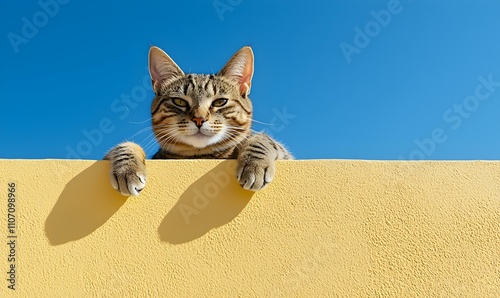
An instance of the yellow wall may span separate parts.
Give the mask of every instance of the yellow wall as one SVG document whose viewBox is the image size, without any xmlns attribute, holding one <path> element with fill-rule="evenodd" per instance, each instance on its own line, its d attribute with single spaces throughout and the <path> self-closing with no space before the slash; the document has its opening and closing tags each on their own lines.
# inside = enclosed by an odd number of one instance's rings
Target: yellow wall
<svg viewBox="0 0 500 298">
<path fill-rule="evenodd" d="M 7 212 L 8 182 L 15 182 L 16 208 L 16 291 L 9 290 L 7 278 L 9 245 L 0 245 L 1 297 L 74 297 L 111 296 L 216 297 L 292 296 L 313 297 L 500 297 L 500 162 L 384 162 L 327 160 L 279 162 L 275 181 L 265 190 L 255 193 L 242 190 L 233 177 L 234 161 L 148 161 L 149 179 L 146 188 L 139 197 L 123 197 L 112 189 L 108 180 L 108 163 L 104 161 L 30 160 L 0 160 L 1 238 L 7 244 Z"/>
</svg>

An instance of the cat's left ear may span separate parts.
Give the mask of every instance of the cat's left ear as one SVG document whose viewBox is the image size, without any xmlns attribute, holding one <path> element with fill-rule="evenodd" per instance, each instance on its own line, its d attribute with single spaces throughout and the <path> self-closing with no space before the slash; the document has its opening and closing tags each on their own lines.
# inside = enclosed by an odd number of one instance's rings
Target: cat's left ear
<svg viewBox="0 0 500 298">
<path fill-rule="evenodd" d="M 184 75 L 183 71 L 179 68 L 175 62 L 162 50 L 158 47 L 152 46 L 149 51 L 148 62 L 150 75 L 152 80 L 153 89 L 157 95 L 160 90 L 162 83 L 172 78 L 182 76 Z"/>
<path fill-rule="evenodd" d="M 251 82 L 254 70 L 254 56 L 251 47 L 245 46 L 236 53 L 231 58 L 218 74 L 219 75 L 224 76 L 238 82 L 240 94 L 245 98 L 250 92 L 251 86 Z"/>
</svg>

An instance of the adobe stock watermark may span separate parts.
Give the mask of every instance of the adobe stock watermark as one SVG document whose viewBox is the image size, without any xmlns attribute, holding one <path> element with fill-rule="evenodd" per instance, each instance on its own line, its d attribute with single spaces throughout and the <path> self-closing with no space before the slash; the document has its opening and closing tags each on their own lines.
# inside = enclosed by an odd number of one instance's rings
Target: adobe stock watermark
<svg viewBox="0 0 500 298">
<path fill-rule="evenodd" d="M 277 132 L 277 133 L 282 131 L 290 124 L 292 120 L 296 118 L 296 115 L 288 113 L 287 108 L 288 107 L 284 106 L 281 111 L 275 108 L 274 107 L 272 111 L 274 115 L 270 120 L 270 128 L 273 132 Z"/>
<path fill-rule="evenodd" d="M 37 2 L 40 9 L 33 14 L 30 18 L 23 16 L 21 19 L 22 24 L 19 34 L 14 32 L 8 32 L 7 37 L 15 53 L 18 54 L 20 45 L 26 44 L 36 36 L 39 32 L 39 30 L 47 25 L 50 19 L 55 17 L 59 12 L 62 5 L 68 4 L 71 0 L 41 0 Z"/>
<path fill-rule="evenodd" d="M 243 2 L 243 0 L 214 0 L 212 3 L 213 6 L 221 22 L 224 21 L 224 14 L 228 12 L 232 12 L 233 10 Z"/>
<path fill-rule="evenodd" d="M 477 79 L 479 83 L 476 86 L 473 94 L 465 97 L 461 102 L 455 103 L 443 113 L 442 119 L 446 124 L 447 126 L 434 128 L 430 133 L 429 137 L 422 139 L 415 139 L 414 142 L 417 148 L 416 150 L 411 151 L 408 157 L 399 154 L 398 160 L 422 160 L 431 156 L 436 150 L 438 145 L 444 143 L 448 138 L 449 134 L 446 130 L 451 131 L 459 129 L 465 120 L 471 117 L 471 116 L 481 105 L 481 103 L 489 99 L 500 85 L 500 81 L 494 81 L 492 73 L 485 77 L 480 75 Z"/>
<path fill-rule="evenodd" d="M 106 117 L 100 120 L 96 127 L 89 129 L 83 129 L 81 132 L 83 137 L 75 146 L 66 146 L 67 153 L 66 158 L 74 158 L 79 159 L 90 155 L 96 147 L 102 143 L 105 135 L 110 134 L 117 128 L 112 119 Z M 142 84 L 132 88 L 129 93 L 123 94 L 118 98 L 111 102 L 110 107 L 111 112 L 121 120 L 125 120 L 130 115 L 130 111 L 138 107 L 138 104 L 146 99 L 151 85 L 151 81 L 149 73 L 142 78 Z"/>
<path fill-rule="evenodd" d="M 394 16 L 399 14 L 404 10 L 403 6 L 399 0 L 389 0 L 387 3 L 386 8 L 378 11 L 373 10 L 369 12 L 373 20 L 368 21 L 364 26 L 360 27 L 356 26 L 353 28 L 355 33 L 352 44 L 345 42 L 341 42 L 339 45 L 340 49 L 343 54 L 345 59 L 348 64 L 352 62 L 352 55 L 356 54 L 359 55 L 371 42 L 375 38 L 382 32 L 382 29 L 388 27 Z M 410 2 L 413 0 L 406 0 Z"/>
</svg>

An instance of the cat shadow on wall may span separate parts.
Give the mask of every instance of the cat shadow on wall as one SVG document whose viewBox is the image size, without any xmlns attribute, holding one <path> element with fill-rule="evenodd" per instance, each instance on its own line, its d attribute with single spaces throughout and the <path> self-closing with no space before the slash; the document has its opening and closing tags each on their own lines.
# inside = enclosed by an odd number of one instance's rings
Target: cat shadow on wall
<svg viewBox="0 0 500 298">
<path fill-rule="evenodd" d="M 80 173 L 68 182 L 65 187 L 47 218 L 45 224 L 45 233 L 51 245 L 58 245 L 73 241 L 78 240 L 87 236 L 104 224 L 125 202 L 126 198 L 112 188 L 109 178 L 109 165 L 107 161 L 98 161 Z"/>
<path fill-rule="evenodd" d="M 180 244 L 188 242 L 203 236 L 211 230 L 231 222 L 245 207 L 249 202 L 254 192 L 245 190 L 240 186 L 235 177 L 236 167 L 236 161 L 227 160 L 222 162 L 192 184 L 188 188 L 181 196 L 176 204 L 168 213 L 162 221 L 158 229 L 159 236 L 162 241 L 174 244 Z"/>
</svg>

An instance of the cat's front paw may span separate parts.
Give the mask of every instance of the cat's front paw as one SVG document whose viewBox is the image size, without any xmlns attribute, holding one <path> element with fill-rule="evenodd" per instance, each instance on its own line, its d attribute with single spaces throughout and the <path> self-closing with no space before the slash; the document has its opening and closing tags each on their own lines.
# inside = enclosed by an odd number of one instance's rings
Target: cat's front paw
<svg viewBox="0 0 500 298">
<path fill-rule="evenodd" d="M 236 173 L 237 179 L 242 187 L 245 189 L 255 191 L 259 190 L 263 188 L 269 183 L 273 180 L 275 171 L 275 164 L 274 160 L 266 159 L 259 159 L 250 157 L 245 159 L 239 159 Z"/>
<path fill-rule="evenodd" d="M 105 159 L 109 160 L 111 165 L 110 172 L 110 178 L 112 186 L 122 194 L 129 197 L 130 195 L 137 196 L 142 191 L 145 186 L 147 177 L 146 173 L 145 158 L 145 154 L 142 148 L 137 144 L 129 142 L 125 142 L 112 149 L 105 157 Z"/>
<path fill-rule="evenodd" d="M 133 195 L 134 196 L 138 196 L 139 194 L 144 188 L 146 184 L 146 178 L 147 180 L 146 172 L 140 169 L 137 169 L 133 167 L 123 167 L 115 169 L 112 168 L 110 172 L 110 177 L 111 183 L 114 189 L 118 190 L 122 195 L 127 196 Z"/>
</svg>

